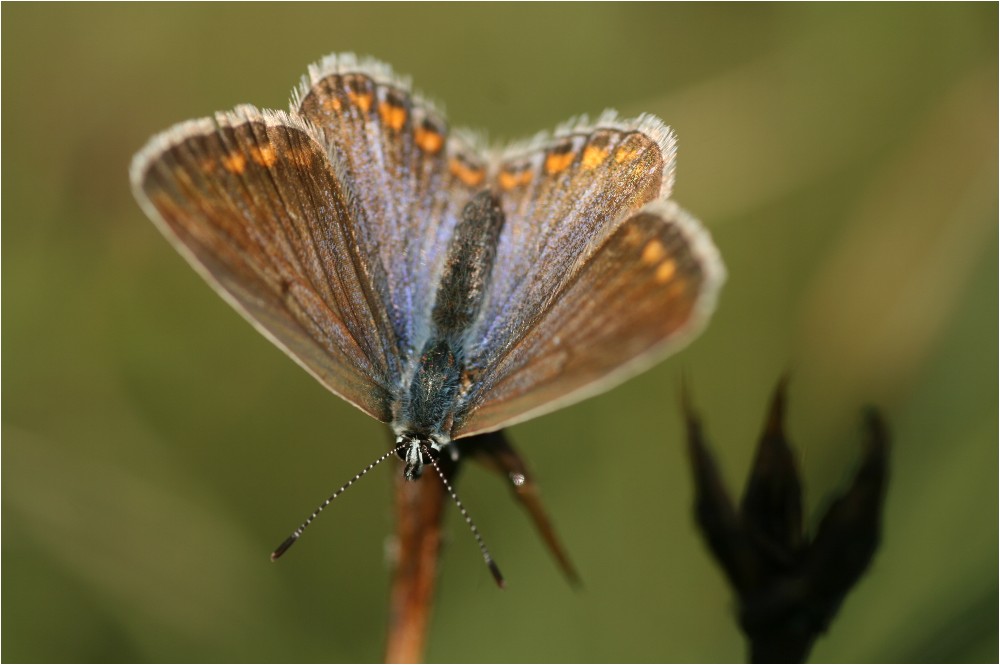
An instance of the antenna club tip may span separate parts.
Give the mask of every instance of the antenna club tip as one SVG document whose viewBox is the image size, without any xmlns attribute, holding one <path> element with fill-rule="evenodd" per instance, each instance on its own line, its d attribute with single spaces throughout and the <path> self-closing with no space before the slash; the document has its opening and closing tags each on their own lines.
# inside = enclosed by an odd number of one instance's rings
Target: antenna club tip
<svg viewBox="0 0 1000 665">
<path fill-rule="evenodd" d="M 270 556 L 270 560 L 273 562 L 283 555 L 297 540 L 297 535 L 293 534 L 279 545 L 278 548 L 273 551 Z"/>
<path fill-rule="evenodd" d="M 501 589 L 506 589 L 506 583 L 496 563 L 491 559 L 487 559 L 486 562 L 489 569 L 497 585 Z"/>
</svg>

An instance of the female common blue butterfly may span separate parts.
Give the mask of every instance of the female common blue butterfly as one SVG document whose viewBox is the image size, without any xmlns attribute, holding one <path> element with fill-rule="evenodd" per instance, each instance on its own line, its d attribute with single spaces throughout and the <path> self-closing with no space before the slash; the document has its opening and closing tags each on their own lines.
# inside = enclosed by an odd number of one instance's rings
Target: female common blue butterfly
<svg viewBox="0 0 1000 665">
<path fill-rule="evenodd" d="M 371 416 L 391 426 L 397 438 L 393 451 L 405 460 L 405 477 L 413 479 L 442 452 L 454 454 L 453 440 L 503 428 L 605 391 L 686 344 L 707 323 L 726 272 L 707 231 L 671 200 L 676 136 L 658 119 L 649 115 L 626 121 L 607 111 L 594 122 L 573 121 L 548 134 L 502 148 L 485 147 L 471 132 L 449 129 L 442 114 L 385 64 L 347 54 L 330 56 L 313 66 L 293 94 L 290 112 L 259 110 L 251 106 L 178 125 L 152 138 L 133 160 L 129 176 L 141 207 L 192 266 L 246 319 L 327 388 Z M 291 545 L 319 510 L 274 553 L 275 558 Z"/>
</svg>

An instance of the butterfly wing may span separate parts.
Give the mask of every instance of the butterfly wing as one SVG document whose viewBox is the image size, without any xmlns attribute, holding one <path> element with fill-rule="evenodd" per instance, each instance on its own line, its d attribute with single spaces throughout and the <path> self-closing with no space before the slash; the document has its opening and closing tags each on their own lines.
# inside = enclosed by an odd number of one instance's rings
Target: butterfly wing
<svg viewBox="0 0 1000 665">
<path fill-rule="evenodd" d="M 383 265 L 387 276 L 387 305 L 401 350 L 409 355 L 420 348 L 430 332 L 429 318 L 448 243 L 462 208 L 484 184 L 486 176 L 485 162 L 478 157 L 469 138 L 449 134 L 443 115 L 419 95 L 411 93 L 409 81 L 395 75 L 388 66 L 371 59 L 359 59 L 350 54 L 332 55 L 312 66 L 293 97 L 291 109 L 321 129 L 331 151 L 338 155 L 357 199 L 368 214 L 364 227 L 359 230 L 359 246 L 368 262 Z"/>
<path fill-rule="evenodd" d="M 469 337 L 473 365 L 485 370 L 522 338 L 551 297 L 624 220 L 647 202 L 668 195 L 673 176 L 674 135 L 659 121 L 649 115 L 633 121 L 619 121 L 611 111 L 603 115 L 596 124 L 570 123 L 559 129 L 553 137 L 542 135 L 520 146 L 515 145 L 494 157 L 492 180 L 500 195 L 506 221 L 497 251 L 497 269 L 478 324 Z"/>
<path fill-rule="evenodd" d="M 491 431 L 565 406 L 607 389 L 641 371 L 689 341 L 706 324 L 726 273 L 713 243 L 700 224 L 669 201 L 655 201 L 621 223 L 550 299 L 526 327 L 528 332 L 510 346 L 478 377 L 452 432 L 456 438 Z"/>
<path fill-rule="evenodd" d="M 286 114 L 241 107 L 234 112 L 182 124 L 152 139 L 132 162 L 131 178 L 135 196 L 149 216 L 195 268 L 259 330 L 332 391 L 379 420 L 389 421 L 393 391 L 399 377 L 398 353 L 384 302 L 385 275 L 359 248 L 358 230 L 366 225 L 366 211 L 353 200 L 315 127 Z"/>
</svg>

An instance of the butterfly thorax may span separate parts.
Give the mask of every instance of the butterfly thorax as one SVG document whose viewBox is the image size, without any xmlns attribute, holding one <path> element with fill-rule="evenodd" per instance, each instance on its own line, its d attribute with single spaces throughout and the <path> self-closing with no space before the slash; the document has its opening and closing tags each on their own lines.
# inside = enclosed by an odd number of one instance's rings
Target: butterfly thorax
<svg viewBox="0 0 1000 665">
<path fill-rule="evenodd" d="M 405 475 L 409 480 L 419 477 L 430 456 L 450 445 L 452 424 L 462 376 L 466 369 L 466 334 L 477 318 L 489 286 L 504 218 L 499 202 L 489 190 L 483 190 L 466 205 L 450 240 L 442 278 L 436 294 L 431 318 L 432 330 L 406 380 L 395 405 L 393 427 L 400 447 L 399 456 L 406 461 Z"/>
</svg>

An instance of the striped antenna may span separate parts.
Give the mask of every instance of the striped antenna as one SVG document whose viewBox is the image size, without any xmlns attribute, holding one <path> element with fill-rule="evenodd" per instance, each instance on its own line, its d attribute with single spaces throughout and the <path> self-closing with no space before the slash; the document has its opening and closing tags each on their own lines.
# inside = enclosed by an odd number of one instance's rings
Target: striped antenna
<svg viewBox="0 0 1000 665">
<path fill-rule="evenodd" d="M 315 510 L 296 530 L 275 549 L 270 556 L 271 561 L 275 561 L 280 557 L 295 543 L 305 530 L 324 509 L 363 476 L 379 464 L 406 446 L 400 445 L 390 450 L 370 464 L 337 490 L 321 504 Z"/>
<path fill-rule="evenodd" d="M 480 549 L 485 562 L 497 584 L 501 589 L 505 588 L 505 581 L 497 565 L 488 550 L 477 528 L 463 504 L 460 500 L 429 449 L 424 446 L 424 451 L 434 467 L 444 486 L 459 510 L 470 529 Z"/>
</svg>

